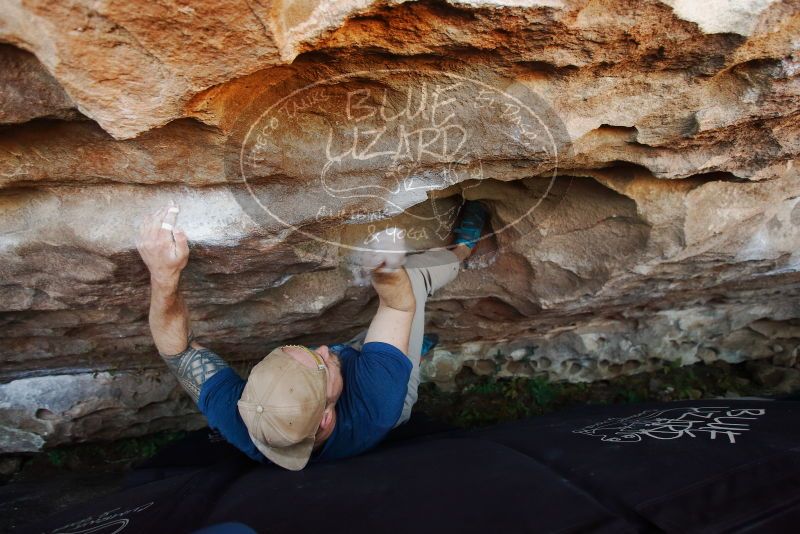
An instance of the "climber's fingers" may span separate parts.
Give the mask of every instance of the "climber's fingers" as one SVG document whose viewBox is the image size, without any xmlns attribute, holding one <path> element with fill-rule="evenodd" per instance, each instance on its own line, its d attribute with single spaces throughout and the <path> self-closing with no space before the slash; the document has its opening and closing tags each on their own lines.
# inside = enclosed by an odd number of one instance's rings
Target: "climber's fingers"
<svg viewBox="0 0 800 534">
<path fill-rule="evenodd" d="M 188 256 L 189 250 L 188 243 L 188 239 L 184 231 L 180 228 L 176 228 L 173 233 L 175 242 L 175 257 L 180 259 Z"/>
<path fill-rule="evenodd" d="M 166 216 L 166 208 L 162 207 L 157 210 L 153 218 L 151 228 L 151 236 L 154 240 L 159 236 L 161 228 L 161 224 Z"/>
<path fill-rule="evenodd" d="M 147 266 L 152 276 L 164 280 L 173 280 L 185 266 L 188 260 L 189 252 L 187 236 L 182 229 L 175 228 L 178 211 L 177 206 L 172 205 L 160 208 L 147 218 L 142 225 L 137 247 L 144 262 Z"/>
<path fill-rule="evenodd" d="M 162 209 L 164 213 L 159 229 L 159 234 L 163 237 L 169 236 L 171 238 L 177 219 L 180 208 L 171 201 L 169 206 Z"/>
<path fill-rule="evenodd" d="M 146 243 L 150 243 L 154 241 L 157 235 L 157 230 L 163 218 L 162 209 L 158 209 L 149 216 L 145 218 L 140 228 L 139 240 L 139 244 L 142 245 Z"/>
</svg>

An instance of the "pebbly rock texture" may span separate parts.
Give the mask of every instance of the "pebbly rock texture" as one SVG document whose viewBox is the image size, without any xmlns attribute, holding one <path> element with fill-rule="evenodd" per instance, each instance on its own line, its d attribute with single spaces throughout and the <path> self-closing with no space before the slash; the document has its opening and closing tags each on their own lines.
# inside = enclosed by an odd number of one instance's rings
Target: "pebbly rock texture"
<svg viewBox="0 0 800 534">
<path fill-rule="evenodd" d="M 133 246 L 141 217 L 174 199 L 193 250 L 182 282 L 199 340 L 244 369 L 278 344 L 344 342 L 365 327 L 375 306 L 373 291 L 354 283 L 348 259 L 374 232 L 394 225 L 418 251 L 446 244 L 462 198 L 483 200 L 492 212 L 491 228 L 457 280 L 429 303 L 430 328 L 442 342 L 423 364 L 425 378 L 449 388 L 458 373 L 539 376 L 554 380 L 591 381 L 657 368 L 667 362 L 754 361 L 794 369 L 800 349 L 800 125 L 800 4 L 791 0 L 647 1 L 573 0 L 410 2 L 164 2 L 148 6 L 115 1 L 56 3 L 36 0 L 7 5 L 0 16 L 0 124 L 0 441 L 0 452 L 28 451 L 78 441 L 105 439 L 203 424 L 154 351 L 147 325 L 148 275 Z"/>
<path fill-rule="evenodd" d="M 0 404 L 12 426 L 3 425 L 0 435 L 0 446 L 4 451 L 31 452 L 41 449 L 45 443 L 49 446 L 66 444 L 87 438 L 110 440 L 122 435 L 134 436 L 177 427 L 195 429 L 205 426 L 204 418 L 197 413 L 190 399 L 176 390 L 172 380 L 163 380 L 159 371 L 148 370 L 138 373 L 102 373 L 46 376 L 16 381 L 0 386 Z M 47 399 L 46 407 L 39 407 L 43 399 Z"/>
</svg>

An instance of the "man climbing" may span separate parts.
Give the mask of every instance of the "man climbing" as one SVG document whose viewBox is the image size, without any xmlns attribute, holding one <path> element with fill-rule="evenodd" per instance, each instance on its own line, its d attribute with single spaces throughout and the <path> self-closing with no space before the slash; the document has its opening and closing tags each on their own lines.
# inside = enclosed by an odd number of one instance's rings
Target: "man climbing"
<svg viewBox="0 0 800 534">
<path fill-rule="evenodd" d="M 268 460 L 290 470 L 303 469 L 310 459 L 325 461 L 357 455 L 376 446 L 392 428 L 407 421 L 417 397 L 420 358 L 423 353 L 425 302 L 430 295 L 456 277 L 461 262 L 470 256 L 481 233 L 488 212 L 478 201 L 465 203 L 461 224 L 456 230 L 452 250 L 439 249 L 408 257 L 404 267 L 391 272 L 379 267 L 372 272 L 372 283 L 379 297 L 379 307 L 365 334 L 351 344 L 314 348 L 292 345 L 277 347 L 255 366 L 245 381 L 216 354 L 193 340 L 187 308 L 179 290 L 180 275 L 189 258 L 187 235 L 175 226 L 180 208 L 171 205 L 156 212 L 142 225 L 137 247 L 151 274 L 150 329 L 160 355 L 211 425 L 228 441 L 256 461 Z"/>
</svg>

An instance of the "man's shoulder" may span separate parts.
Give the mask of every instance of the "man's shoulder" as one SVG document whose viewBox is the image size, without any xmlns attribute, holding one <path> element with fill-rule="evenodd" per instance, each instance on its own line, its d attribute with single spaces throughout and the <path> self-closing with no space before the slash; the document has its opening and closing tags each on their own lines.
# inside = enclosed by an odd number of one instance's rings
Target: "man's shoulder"
<svg viewBox="0 0 800 534">
<path fill-rule="evenodd" d="M 236 371 L 229 367 L 226 367 L 217 372 L 202 384 L 198 401 L 198 406 L 202 412 L 220 399 L 215 398 L 223 394 L 228 402 L 232 399 L 238 401 L 246 381 L 240 377 Z"/>
<path fill-rule="evenodd" d="M 351 365 L 370 366 L 386 366 L 395 367 L 400 371 L 406 370 L 410 373 L 412 367 L 412 363 L 406 354 L 393 345 L 387 343 L 374 341 L 366 343 L 362 346 L 360 351 L 351 348 L 342 354 Z"/>
<path fill-rule="evenodd" d="M 410 360 L 402 351 L 390 344 L 379 342 L 370 342 L 363 345 L 361 351 L 354 351 L 343 356 L 342 371 L 345 391 L 342 396 L 348 398 L 353 397 L 353 402 L 360 400 L 368 403 L 384 401 L 400 396 L 404 398 L 407 385 L 413 366 Z"/>
<path fill-rule="evenodd" d="M 337 420 L 334 432 L 319 455 L 318 460 L 332 460 L 356 455 L 375 447 L 394 426 L 401 414 L 407 390 L 412 364 L 404 353 L 392 345 L 380 342 L 365 343 L 360 352 L 352 349 L 341 354 L 343 360 L 344 390 L 336 406 Z"/>
<path fill-rule="evenodd" d="M 248 431 L 238 411 L 238 402 L 246 382 L 232 368 L 224 368 L 206 381 L 201 389 L 198 404 L 200 411 L 205 415 L 210 427 L 218 431 L 230 443 L 256 461 L 265 462 L 266 460 L 250 439 Z"/>
</svg>

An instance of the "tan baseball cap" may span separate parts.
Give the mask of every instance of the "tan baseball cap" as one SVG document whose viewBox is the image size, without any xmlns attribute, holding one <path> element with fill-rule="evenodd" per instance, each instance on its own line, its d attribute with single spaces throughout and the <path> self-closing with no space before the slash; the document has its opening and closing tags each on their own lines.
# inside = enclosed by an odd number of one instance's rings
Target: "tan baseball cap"
<svg viewBox="0 0 800 534">
<path fill-rule="evenodd" d="M 273 463 L 290 470 L 299 470 L 305 467 L 312 453 L 314 438 L 320 424 L 326 404 L 326 365 L 319 355 L 303 346 L 315 359 L 317 366 L 312 368 L 303 365 L 280 347 L 272 351 L 252 369 L 238 404 L 238 410 L 256 447 Z"/>
</svg>

